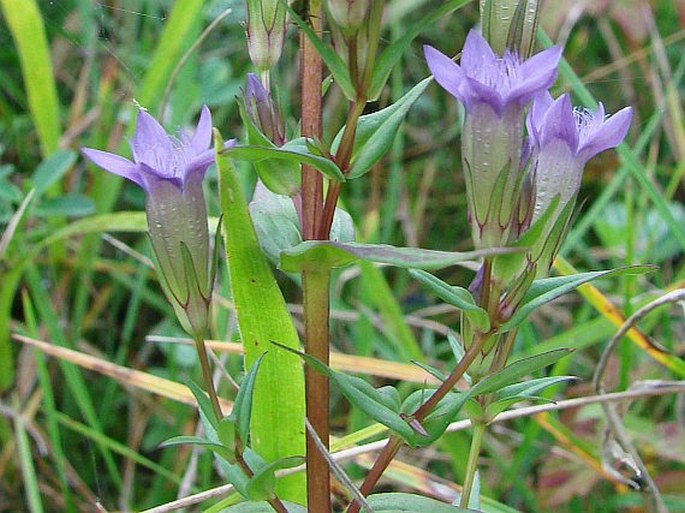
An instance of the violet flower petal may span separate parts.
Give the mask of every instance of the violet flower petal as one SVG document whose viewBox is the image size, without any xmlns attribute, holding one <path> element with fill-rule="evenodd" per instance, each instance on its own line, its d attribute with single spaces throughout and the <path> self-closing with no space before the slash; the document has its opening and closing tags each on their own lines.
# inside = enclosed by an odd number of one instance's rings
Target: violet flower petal
<svg viewBox="0 0 685 513">
<path fill-rule="evenodd" d="M 430 46 L 424 45 L 424 53 L 428 66 L 436 81 L 446 90 L 460 101 L 465 102 L 465 98 L 461 88 L 465 75 L 461 67 L 455 63 L 447 56 Z"/>
<path fill-rule="evenodd" d="M 149 114 L 146 111 L 140 110 L 137 117 L 135 133 L 131 144 L 131 148 L 134 155 L 134 159 L 139 163 L 145 163 L 161 172 L 160 168 L 174 159 L 175 151 L 174 147 L 167 133 L 161 125 Z"/>
<path fill-rule="evenodd" d="M 144 183 L 141 177 L 140 170 L 133 162 L 125 158 L 115 154 L 91 148 L 82 148 L 81 153 L 98 166 L 114 174 L 125 178 L 144 188 Z"/>
<path fill-rule="evenodd" d="M 585 162 L 605 150 L 618 146 L 626 136 L 632 119 L 632 107 L 626 107 L 602 122 L 598 129 L 592 135 L 592 137 L 584 137 L 581 131 L 581 144 L 578 150 L 579 155 Z M 600 103 L 601 112 L 603 113 L 603 107 Z"/>
<path fill-rule="evenodd" d="M 555 46 L 541 52 L 522 62 L 517 72 L 520 78 L 512 84 L 513 86 L 508 95 L 508 99 L 513 100 L 518 100 L 525 103 L 540 91 L 548 88 L 553 84 L 556 79 L 557 73 L 557 68 L 562 52 L 561 48 Z"/>
<path fill-rule="evenodd" d="M 203 105 L 197 127 L 193 136 L 190 142 L 190 145 L 195 154 L 199 154 L 207 150 L 211 146 L 212 130 L 212 125 L 211 114 L 207 106 Z"/>
<path fill-rule="evenodd" d="M 545 115 L 544 121 L 545 125 L 544 129 L 540 135 L 540 144 L 544 146 L 556 138 L 564 141 L 567 145 L 572 153 L 576 154 L 578 147 L 579 134 L 576 120 L 573 114 L 573 108 L 569 94 L 564 94 L 552 103 Z"/>
<path fill-rule="evenodd" d="M 464 44 L 461 60 L 461 65 L 464 70 L 468 70 L 467 74 L 476 78 L 485 78 L 477 76 L 495 67 L 499 58 L 490 47 L 488 43 L 477 30 L 470 30 Z M 474 71 L 473 75 L 469 72 Z"/>
</svg>

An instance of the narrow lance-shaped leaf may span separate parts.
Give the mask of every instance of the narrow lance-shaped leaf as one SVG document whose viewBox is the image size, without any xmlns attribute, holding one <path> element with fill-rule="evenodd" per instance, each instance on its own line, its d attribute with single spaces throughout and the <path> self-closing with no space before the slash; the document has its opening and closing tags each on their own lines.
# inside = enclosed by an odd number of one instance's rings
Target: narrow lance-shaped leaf
<svg viewBox="0 0 685 513">
<path fill-rule="evenodd" d="M 514 328 L 523 322 L 537 308 L 575 289 L 584 284 L 598 279 L 629 274 L 641 275 L 653 271 L 656 266 L 648 265 L 634 265 L 611 270 L 589 272 L 566 276 L 555 277 L 537 280 L 533 283 L 525 297 L 521 306 L 508 321 L 500 326 L 499 332 L 504 333 Z"/>
<path fill-rule="evenodd" d="M 408 248 L 377 244 L 366 244 L 350 242 L 345 243 L 330 241 L 306 241 L 281 254 L 281 267 L 284 271 L 291 272 L 299 271 L 305 267 L 323 269 L 346 266 L 358 260 L 364 260 L 407 268 L 438 269 L 490 255 L 512 251 L 508 249 L 492 249 L 460 253 L 456 252 L 447 252 L 414 248 Z"/>
<path fill-rule="evenodd" d="M 271 269 L 260 248 L 241 185 L 228 155 L 219 152 L 216 157 L 219 180 L 220 202 L 226 225 L 224 238 L 233 295 L 241 337 L 244 346 L 246 366 L 248 370 L 265 351 L 270 350 L 261 363 L 261 371 L 255 383 L 250 430 L 253 449 L 269 462 L 305 453 L 304 423 L 304 379 L 301 362 L 297 357 L 271 345 L 271 340 L 293 349 L 299 348 L 299 339 L 282 295 Z M 300 502 L 305 500 L 304 475 L 299 473 L 279 480 L 277 490 L 279 497 Z"/>
</svg>

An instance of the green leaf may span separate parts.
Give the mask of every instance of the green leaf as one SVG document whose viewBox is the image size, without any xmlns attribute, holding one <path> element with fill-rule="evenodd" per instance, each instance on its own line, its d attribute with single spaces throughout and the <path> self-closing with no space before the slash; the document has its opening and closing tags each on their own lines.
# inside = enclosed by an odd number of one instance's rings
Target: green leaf
<svg viewBox="0 0 685 513">
<path fill-rule="evenodd" d="M 450 424 L 461 410 L 468 398 L 466 393 L 449 392 L 431 412 L 431 413 L 420 423 L 429 436 L 421 435 L 412 430 L 412 437 L 406 440 L 412 447 L 427 446 L 436 441 L 445 431 Z M 400 410 L 405 416 L 409 417 L 434 393 L 435 389 L 424 389 L 415 391 L 406 398 L 403 403 Z"/>
<path fill-rule="evenodd" d="M 457 286 L 452 286 L 427 272 L 421 270 L 411 269 L 409 272 L 411 276 L 425 285 L 435 294 L 441 299 L 447 303 L 452 305 L 461 310 L 467 315 L 476 328 L 482 332 L 488 332 L 490 329 L 490 324 L 487 312 L 476 304 L 475 300 L 468 290 Z"/>
<path fill-rule="evenodd" d="M 372 167 L 390 148 L 393 143 L 396 134 L 404 118 L 409 110 L 433 79 L 429 77 L 420 82 L 395 103 L 377 112 L 359 118 L 350 168 L 348 174 L 349 179 L 357 178 L 368 172 Z M 342 134 L 341 130 L 336 138 L 341 138 Z"/>
<path fill-rule="evenodd" d="M 250 214 L 254 224 L 261 248 L 272 263 L 278 264 L 282 252 L 296 246 L 302 242 L 302 237 L 297 213 L 291 199 L 286 196 L 276 194 L 267 188 L 262 182 L 258 182 L 255 189 L 252 200 L 249 205 Z"/>
<path fill-rule="evenodd" d="M 296 272 L 305 268 L 325 270 L 336 267 L 343 267 L 361 259 L 368 261 L 393 265 L 398 267 L 409 268 L 438 269 L 498 252 L 504 250 L 491 250 L 475 251 L 460 253 L 400 247 L 381 244 L 367 244 L 351 242 L 317 241 L 306 241 L 282 253 L 280 267 L 287 272 Z"/>
<path fill-rule="evenodd" d="M 445 3 L 440 7 L 436 9 L 430 9 L 429 13 L 416 23 L 412 23 L 407 31 L 403 33 L 401 37 L 383 50 L 376 63 L 369 90 L 369 99 L 373 101 L 379 97 L 392 70 L 406 52 L 413 40 L 431 25 L 456 10 L 469 3 L 470 0 L 452 0 Z"/>
<path fill-rule="evenodd" d="M 290 141 L 279 148 L 274 146 L 270 147 L 251 145 L 247 145 L 235 146 L 221 151 L 228 154 L 231 158 L 253 162 L 259 162 L 268 159 L 278 159 L 310 165 L 320 171 L 323 175 L 332 180 L 344 182 L 345 178 L 342 172 L 333 161 L 326 157 L 312 153 L 306 143 L 306 138 L 300 138 Z"/>
<path fill-rule="evenodd" d="M 407 493 L 399 493 L 389 493 L 373 494 L 368 497 L 368 504 L 378 513 L 397 513 L 401 512 L 412 513 L 424 512 L 425 513 L 457 513 L 470 511 L 430 498 L 419 495 Z"/>
<path fill-rule="evenodd" d="M 384 425 L 404 438 L 410 440 L 414 438 L 415 434 L 413 430 L 394 408 L 399 404 L 387 395 L 387 391 L 382 393 L 363 379 L 355 376 L 349 376 L 335 372 L 331 372 L 331 379 L 350 402 L 376 421 Z"/>
<path fill-rule="evenodd" d="M 384 425 L 404 438 L 408 441 L 414 439 L 414 431 L 399 414 L 399 396 L 397 391 L 391 392 L 387 389 L 393 387 L 384 387 L 378 390 L 363 379 L 335 372 L 322 362 L 310 355 L 296 351 L 292 351 L 306 361 L 308 365 L 318 372 L 329 377 L 332 382 L 336 384 L 342 393 L 350 402 L 376 421 Z"/>
<path fill-rule="evenodd" d="M 250 429 L 252 448 L 268 461 L 305 454 L 304 405 L 304 379 L 301 360 L 296 356 L 270 345 L 273 340 L 293 350 L 300 346 L 298 335 L 283 297 L 267 260 L 261 251 L 241 184 L 229 156 L 217 151 L 217 167 L 221 208 L 225 221 L 224 240 L 231 285 L 238 323 L 245 353 L 245 365 L 249 370 L 262 353 L 269 349 L 261 364 L 261 371 L 255 384 Z M 278 497 L 304 503 L 306 495 L 304 474 L 300 473 L 278 479 L 276 487 Z M 223 141 L 219 133 L 215 132 L 215 141 Z"/>
<path fill-rule="evenodd" d="M 230 450 L 232 455 L 235 449 L 235 445 L 236 423 L 232 415 L 223 418 L 218 424 L 216 431 L 217 437 L 221 444 L 222 445 Z"/>
<path fill-rule="evenodd" d="M 541 306 L 573 290 L 586 283 L 599 279 L 624 275 L 638 275 L 652 272 L 656 267 L 652 265 L 633 265 L 605 271 L 597 271 L 535 280 L 524 298 L 522 304 L 510 319 L 499 327 L 498 333 L 504 333 L 511 330 L 520 324 L 535 310 Z"/>
<path fill-rule="evenodd" d="M 234 406 L 231 415 L 234 416 L 239 436 L 243 443 L 247 443 L 250 427 L 254 390 L 260 365 L 267 353 L 262 353 L 252 365 L 242 382 L 238 393 L 235 399 Z"/>
<path fill-rule="evenodd" d="M 302 237 L 297 213 L 291 199 L 285 196 L 274 193 L 266 188 L 262 183 L 258 181 L 249 209 L 259 240 L 260 245 L 266 255 L 274 264 L 278 264 L 282 252 L 296 246 L 302 242 Z M 336 208 L 330 235 L 331 240 L 336 240 L 342 242 L 350 242 L 354 240 L 354 228 L 352 220 L 349 214 L 340 208 Z"/>
<path fill-rule="evenodd" d="M 301 170 L 299 162 L 282 159 L 267 159 L 259 161 L 253 161 L 253 165 L 260 179 L 269 190 L 277 194 L 292 196 L 296 194 L 301 187 Z M 277 146 L 265 136 L 253 122 L 247 112 L 245 105 L 243 101 L 238 101 L 240 115 L 247 132 L 249 144 L 269 148 L 277 148 Z"/>
<path fill-rule="evenodd" d="M 31 115 L 40 142 L 42 156 L 47 157 L 57 150 L 61 135 L 59 105 L 50 51 L 41 14 L 36 0 L 0 0 L 0 6 L 15 43 L 20 63 Z"/>
<path fill-rule="evenodd" d="M 215 453 L 226 460 L 231 462 L 231 450 L 223 445 L 211 441 L 205 438 L 194 436 L 175 436 L 161 443 L 159 447 L 164 448 L 182 445 L 193 445 L 203 447 L 208 449 Z"/>
<path fill-rule="evenodd" d="M 174 3 L 166 19 L 163 30 L 157 44 L 154 54 L 145 74 L 142 86 L 136 94 L 136 98 L 142 106 L 150 107 L 159 101 L 175 67 L 179 61 L 184 51 L 192 45 L 194 32 L 193 28 L 203 17 L 201 12 L 205 2 L 201 0 L 186 0 Z"/>
<path fill-rule="evenodd" d="M 51 186 L 59 180 L 69 171 L 76 161 L 77 155 L 75 152 L 68 150 L 62 150 L 56 152 L 46 159 L 42 161 L 36 169 L 33 175 L 32 180 L 36 196 L 38 197 L 45 193 Z"/>
<path fill-rule="evenodd" d="M 340 56 L 328 45 L 320 39 L 312 29 L 309 24 L 305 21 L 288 5 L 287 8 L 290 15 L 293 20 L 300 28 L 311 42 L 333 76 L 337 84 L 348 99 L 353 99 L 357 97 L 356 92 L 351 80 L 347 66 Z"/>
<path fill-rule="evenodd" d="M 448 343 L 453 354 L 455 358 L 455 361 L 457 364 L 461 361 L 465 354 L 465 350 L 463 346 L 457 338 L 455 334 L 452 330 L 448 330 L 447 337 Z M 463 378 L 470 386 L 472 383 L 472 379 L 468 373 L 463 373 Z"/>
<path fill-rule="evenodd" d="M 253 501 L 258 501 L 272 498 L 275 496 L 276 474 L 277 470 L 295 467 L 305 462 L 304 457 L 298 456 L 284 458 L 263 466 L 257 470 L 249 481 L 247 485 L 248 498 Z"/>
<path fill-rule="evenodd" d="M 487 406 L 484 416 L 487 423 L 495 417 L 502 412 L 508 409 L 515 404 L 522 401 L 526 401 L 548 403 L 555 403 L 551 399 L 539 396 L 530 396 L 520 395 L 522 396 L 512 397 L 496 401 Z"/>
<path fill-rule="evenodd" d="M 548 376 L 550 377 L 537 378 L 525 382 L 509 385 L 501 389 L 496 393 L 495 397 L 497 400 L 502 399 L 521 396 L 530 396 L 538 393 L 549 387 L 559 383 L 570 381 L 579 379 L 573 376 Z"/>
<path fill-rule="evenodd" d="M 565 356 L 569 355 L 573 351 L 568 349 L 558 349 L 551 351 L 539 354 L 513 362 L 497 373 L 488 376 L 479 382 L 470 389 L 467 394 L 471 398 L 486 394 L 496 392 L 509 385 L 534 372 L 550 365 L 556 362 Z"/>
<path fill-rule="evenodd" d="M 209 397 L 205 391 L 191 379 L 187 379 L 186 384 L 197 401 L 200 413 L 207 420 L 214 430 L 218 427 L 219 419 L 217 419 Z"/>
</svg>

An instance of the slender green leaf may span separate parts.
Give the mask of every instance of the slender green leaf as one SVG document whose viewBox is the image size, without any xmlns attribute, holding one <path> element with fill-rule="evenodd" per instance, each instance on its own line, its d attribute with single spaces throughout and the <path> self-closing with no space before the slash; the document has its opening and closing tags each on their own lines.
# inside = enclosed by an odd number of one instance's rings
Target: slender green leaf
<svg viewBox="0 0 685 513">
<path fill-rule="evenodd" d="M 267 353 L 262 353 L 249 369 L 248 373 L 242 382 L 234 403 L 234 407 L 232 413 L 235 417 L 235 420 L 240 438 L 243 443 L 247 443 L 251 419 L 254 390 L 260 365 Z"/>
<path fill-rule="evenodd" d="M 432 77 L 428 77 L 416 85 L 395 103 L 377 112 L 360 118 L 358 124 L 351 164 L 348 174 L 349 179 L 357 178 L 370 171 L 372 167 L 390 148 L 404 118 L 409 110 L 433 79 Z"/>
<path fill-rule="evenodd" d="M 342 267 L 361 260 L 387 264 L 405 268 L 439 269 L 507 250 L 487 250 L 458 253 L 412 248 L 398 247 L 382 244 L 367 244 L 351 242 L 319 241 L 306 241 L 293 248 L 285 251 L 281 255 L 281 267 L 284 271 L 293 272 L 298 271 L 306 267 L 323 270 L 335 267 Z"/>
<path fill-rule="evenodd" d="M 225 513 L 273 513 L 273 509 L 271 505 L 266 502 L 244 502 L 227 508 L 221 511 Z M 289 513 L 307 513 L 307 509 L 305 507 L 285 501 L 283 501 Z"/>
<path fill-rule="evenodd" d="M 378 513 L 397 513 L 401 512 L 412 513 L 424 512 L 425 513 L 457 513 L 470 511 L 431 498 L 409 493 L 383 493 L 370 495 L 368 498 L 369 505 Z"/>
<path fill-rule="evenodd" d="M 206 392 L 191 379 L 187 379 L 186 384 L 192 393 L 196 400 L 199 408 L 200 414 L 204 416 L 215 431 L 220 419 L 217 418 L 210 400 Z"/>
<path fill-rule="evenodd" d="M 474 298 L 468 290 L 457 286 L 452 286 L 427 272 L 417 269 L 413 269 L 409 271 L 412 276 L 425 285 L 435 294 L 446 303 L 450 304 L 463 311 L 480 331 L 485 332 L 489 331 L 490 327 L 489 318 L 487 312 L 477 305 Z"/>
<path fill-rule="evenodd" d="M 150 106 L 161 98 L 170 78 L 174 68 L 185 50 L 192 44 L 193 27 L 201 18 L 201 11 L 204 4 L 204 0 L 186 0 L 173 3 L 151 62 L 147 69 L 142 85 L 135 96 L 142 106 Z"/>
<path fill-rule="evenodd" d="M 347 66 L 334 50 L 317 36 L 308 23 L 304 20 L 288 5 L 287 8 L 290 16 L 310 40 L 330 71 L 336 83 L 341 89 L 348 99 L 356 98 L 356 92 L 351 80 Z"/>
<path fill-rule="evenodd" d="M 485 378 L 472 387 L 467 394 L 471 398 L 481 395 L 499 391 L 503 388 L 516 382 L 526 376 L 534 372 L 550 365 L 556 362 L 562 358 L 572 353 L 572 350 L 564 349 L 559 349 L 518 360 L 508 365 L 502 370 Z"/>
<path fill-rule="evenodd" d="M 344 182 L 345 178 L 341 171 L 333 161 L 328 158 L 312 153 L 306 143 L 305 138 L 299 138 L 289 142 L 281 147 L 272 147 L 249 145 L 234 146 L 225 150 L 232 158 L 254 162 L 259 162 L 269 159 L 278 159 L 310 165 L 318 170 L 329 179 Z"/>
<path fill-rule="evenodd" d="M 510 319 L 499 327 L 499 333 L 506 333 L 520 324 L 535 310 L 541 306 L 573 290 L 586 283 L 599 279 L 624 275 L 638 275 L 651 272 L 657 267 L 650 265 L 635 265 L 604 271 L 598 271 L 535 280 L 524 298 L 522 304 Z"/>
<path fill-rule="evenodd" d="M 241 185 L 228 155 L 218 151 L 217 158 L 221 210 L 225 220 L 224 240 L 232 290 L 245 356 L 246 368 L 250 369 L 264 351 L 269 351 L 260 365 L 262 369 L 255 383 L 250 431 L 254 450 L 268 461 L 301 455 L 305 452 L 304 407 L 304 378 L 300 358 L 272 346 L 274 341 L 292 349 L 299 348 L 299 339 L 281 292 L 266 259 L 261 251 Z M 278 480 L 277 495 L 283 499 L 304 502 L 306 493 L 303 474 L 297 474 Z M 215 140 L 224 140 L 215 131 Z M 222 144 L 214 144 L 219 149 Z"/>
<path fill-rule="evenodd" d="M 32 119 L 36 127 L 43 156 L 47 157 L 57 150 L 61 135 L 59 105 L 49 47 L 42 18 L 36 0 L 0 0 L 0 4 L 17 49 Z"/>
</svg>

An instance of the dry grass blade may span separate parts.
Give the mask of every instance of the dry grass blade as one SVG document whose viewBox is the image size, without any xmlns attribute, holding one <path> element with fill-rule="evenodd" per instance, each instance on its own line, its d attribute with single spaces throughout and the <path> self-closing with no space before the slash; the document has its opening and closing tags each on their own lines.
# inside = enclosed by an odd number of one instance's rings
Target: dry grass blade
<svg viewBox="0 0 685 513">
<path fill-rule="evenodd" d="M 339 353 L 331 353 L 331 367 L 336 370 L 370 375 L 383 378 L 394 379 L 423 384 L 438 384 L 437 379 L 416 365 Z M 207 340 L 207 346 L 215 351 L 243 354 L 243 344 L 232 342 L 225 342 L 214 340 Z M 191 339 L 153 336 L 147 339 L 151 341 L 161 343 L 193 344 Z"/>
<path fill-rule="evenodd" d="M 18 341 L 37 348 L 45 353 L 88 369 L 113 378 L 125 385 L 133 386 L 166 398 L 193 406 L 198 406 L 191 392 L 185 385 L 144 372 L 120 366 L 93 356 L 21 335 L 15 334 L 11 337 Z M 232 407 L 232 402 L 220 399 L 223 412 L 228 413 Z"/>
</svg>

